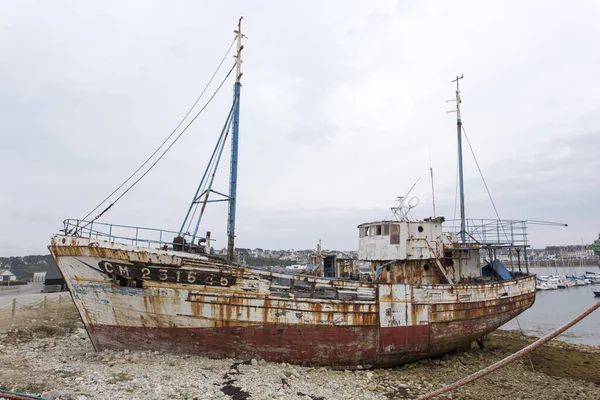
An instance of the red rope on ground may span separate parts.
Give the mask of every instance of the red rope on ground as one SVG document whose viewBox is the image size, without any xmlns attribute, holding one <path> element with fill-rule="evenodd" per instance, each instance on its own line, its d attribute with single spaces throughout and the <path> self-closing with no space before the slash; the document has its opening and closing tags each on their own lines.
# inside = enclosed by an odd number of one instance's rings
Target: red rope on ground
<svg viewBox="0 0 600 400">
<path fill-rule="evenodd" d="M 0 392 L 0 399 L 22 400 L 24 400 L 40 399 L 40 397 L 32 397 L 28 395 L 12 394 L 13 393 Z"/>
<path fill-rule="evenodd" d="M 566 324 L 541 338 L 517 352 L 492 365 L 485 368 L 456 382 L 442 388 L 419 397 L 417 400 L 425 400 L 452 390 L 464 385 L 492 372 L 525 355 L 535 349 L 541 346 L 555 337 L 559 335 L 600 307 L 600 301 L 593 306 Z"/>
</svg>

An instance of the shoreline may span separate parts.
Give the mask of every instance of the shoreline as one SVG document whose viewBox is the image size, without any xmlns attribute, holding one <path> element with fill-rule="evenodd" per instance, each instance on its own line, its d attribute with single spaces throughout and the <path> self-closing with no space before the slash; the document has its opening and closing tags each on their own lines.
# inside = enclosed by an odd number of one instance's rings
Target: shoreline
<svg viewBox="0 0 600 400">
<path fill-rule="evenodd" d="M 559 340 L 560 336 L 528 354 L 534 369 L 539 370 L 551 376 L 570 378 L 583 380 L 600 386 L 600 370 L 596 370 L 592 367 L 600 365 L 600 346 L 577 344 Z M 497 330 L 489 335 L 492 348 L 499 348 L 509 353 L 513 353 L 536 341 L 539 337 L 526 335 L 514 330 Z"/>
</svg>

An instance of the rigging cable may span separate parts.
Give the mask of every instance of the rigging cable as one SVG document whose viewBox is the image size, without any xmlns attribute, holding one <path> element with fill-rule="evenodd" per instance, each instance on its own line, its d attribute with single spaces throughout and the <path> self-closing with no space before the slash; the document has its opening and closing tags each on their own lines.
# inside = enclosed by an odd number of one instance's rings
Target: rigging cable
<svg viewBox="0 0 600 400">
<path fill-rule="evenodd" d="M 462 130 L 466 139 L 468 145 L 472 155 L 481 177 L 492 205 L 494 209 L 496 215 L 499 222 L 500 220 L 499 214 L 498 212 L 490 192 L 477 160 L 469 140 L 464 128 L 464 124 L 462 124 Z M 518 327 L 522 335 L 524 332 L 517 317 L 515 317 Z M 500 225 L 507 240 L 510 241 L 506 232 L 504 228 L 504 224 L 501 223 Z M 529 360 L 532 370 L 535 370 L 531 358 L 527 354 L 527 359 Z"/>
<path fill-rule="evenodd" d="M 465 136 L 468 145 L 476 165 L 481 177 L 490 200 L 496 215 L 500 222 L 500 218 L 495 204 L 492 197 L 486 181 L 483 175 L 480 167 L 473 150 L 464 127 L 464 124 L 462 124 L 462 130 Z M 501 222 L 500 226 L 501 226 L 507 241 L 509 241 L 509 239 L 503 224 Z"/>
<path fill-rule="evenodd" d="M 87 226 L 98 219 L 114 205 L 118 201 L 127 193 L 143 178 L 147 175 L 150 171 L 162 158 L 172 147 L 181 137 L 198 117 L 205 109 L 210 103 L 222 87 L 235 68 L 236 64 L 234 64 L 227 74 L 223 80 L 212 95 L 204 105 L 173 141 L 162 153 L 150 166 L 139 178 L 135 181 L 120 195 L 107 207 L 98 215 L 92 220 L 82 227 L 83 228 Z"/>
<path fill-rule="evenodd" d="M 203 215 L 209 195 L 212 190 L 212 181 L 217 171 L 218 165 L 226 142 L 228 137 L 232 119 L 231 119 L 234 109 L 237 104 L 238 99 L 236 99 L 227 118 L 225 127 L 218 139 L 214 155 L 219 148 L 219 154 L 217 158 L 212 157 L 207 168 L 207 171 L 211 171 L 212 178 L 210 184 L 207 178 L 201 182 L 202 185 L 197 192 L 203 193 L 199 196 L 196 195 L 193 201 L 194 205 L 194 210 L 190 219 L 185 233 L 188 234 L 200 203 L 199 199 L 204 195 L 203 205 L 200 212 L 197 226 L 198 226 L 199 222 Z M 195 228 L 194 238 L 197 231 L 197 227 Z"/>
<path fill-rule="evenodd" d="M 150 161 L 171 138 L 181 126 L 199 102 L 214 79 L 231 50 L 236 40 L 235 38 L 230 45 L 215 71 L 206 85 L 191 107 L 170 134 L 150 156 L 124 181 L 109 195 L 84 217 L 82 220 L 85 220 L 106 202 L 128 182 Z M 115 201 L 105 210 L 98 216 L 94 220 L 98 219 L 100 215 L 107 211 L 117 201 Z"/>
<path fill-rule="evenodd" d="M 219 163 L 228 137 L 231 125 L 233 121 L 231 117 L 233 114 L 233 107 L 231 112 L 227 128 L 225 131 L 225 134 L 221 143 L 217 158 L 216 157 L 215 162 L 210 179 L 209 183 L 207 178 L 206 193 L 195 228 L 192 240 L 194 240 L 196 236 L 200 222 L 204 213 L 212 187 Z M 234 103 L 234 108 L 237 104 L 238 98 Z"/>
</svg>

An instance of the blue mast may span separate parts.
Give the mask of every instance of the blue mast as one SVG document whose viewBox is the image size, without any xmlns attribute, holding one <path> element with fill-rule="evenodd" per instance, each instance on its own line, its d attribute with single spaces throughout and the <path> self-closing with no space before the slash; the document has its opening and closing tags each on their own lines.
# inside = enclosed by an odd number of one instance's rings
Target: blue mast
<svg viewBox="0 0 600 400">
<path fill-rule="evenodd" d="M 241 16 L 235 31 L 237 38 L 237 50 L 235 66 L 236 70 L 236 80 L 234 87 L 233 103 L 202 178 L 194 196 L 179 232 L 179 236 L 184 246 L 193 251 L 202 251 L 201 242 L 205 240 L 206 252 L 210 247 L 210 232 L 207 232 L 206 238 L 200 238 L 198 243 L 195 242 L 200 224 L 206 207 L 208 203 L 227 201 L 229 203 L 227 231 L 228 239 L 227 261 L 234 262 L 234 254 L 235 224 L 236 205 L 239 127 L 240 93 L 241 85 L 240 80 L 242 76 L 241 67 L 241 52 L 243 48 L 241 41 L 243 36 L 241 32 Z M 229 196 L 213 189 L 213 182 L 231 129 L 231 156 L 230 175 Z M 192 227 L 192 223 L 199 208 L 200 211 L 196 223 L 191 233 L 187 230 Z M 211 193 L 217 195 L 217 199 L 209 199 Z M 189 245 L 185 238 L 190 238 Z"/>
<path fill-rule="evenodd" d="M 465 243 L 466 239 L 465 214 L 464 195 L 463 170 L 462 147 L 462 125 L 460 109 L 460 105 L 461 101 L 459 87 L 459 80 L 463 79 L 464 75 L 455 77 L 457 78 L 451 82 L 456 82 L 456 101 L 457 123 L 458 156 L 459 179 L 460 201 L 460 209 L 461 221 L 460 234 L 462 243 Z"/>
<path fill-rule="evenodd" d="M 237 175 L 238 159 L 239 114 L 240 106 L 240 93 L 241 85 L 240 80 L 242 76 L 241 67 L 242 36 L 241 23 L 243 17 L 240 17 L 238 24 L 238 29 L 234 31 L 237 35 L 236 73 L 236 81 L 234 85 L 234 102 L 231 150 L 230 178 L 228 220 L 227 231 L 228 238 L 227 259 L 230 263 L 234 261 L 235 222 L 236 210 Z"/>
</svg>

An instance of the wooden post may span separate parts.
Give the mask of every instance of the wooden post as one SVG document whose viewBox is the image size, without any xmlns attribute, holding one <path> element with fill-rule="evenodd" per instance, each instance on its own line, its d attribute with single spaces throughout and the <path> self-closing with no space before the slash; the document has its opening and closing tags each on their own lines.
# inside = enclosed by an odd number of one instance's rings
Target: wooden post
<svg viewBox="0 0 600 400">
<path fill-rule="evenodd" d="M 43 309 L 45 310 L 47 306 L 47 297 L 45 294 L 43 302 Z"/>
<path fill-rule="evenodd" d="M 60 306 L 61 302 L 61 296 L 63 295 L 59 294 L 58 303 Z"/>
<path fill-rule="evenodd" d="M 14 319 L 16 310 L 16 298 L 13 298 L 12 307 L 12 319 Z"/>
</svg>

